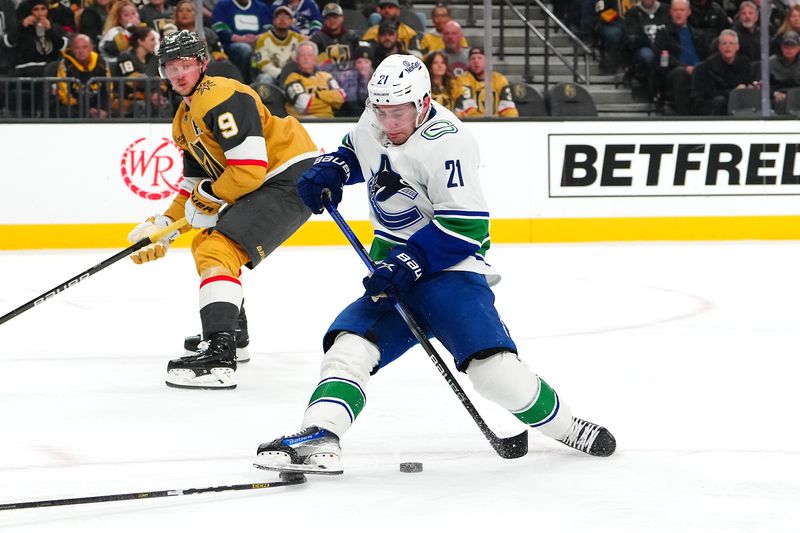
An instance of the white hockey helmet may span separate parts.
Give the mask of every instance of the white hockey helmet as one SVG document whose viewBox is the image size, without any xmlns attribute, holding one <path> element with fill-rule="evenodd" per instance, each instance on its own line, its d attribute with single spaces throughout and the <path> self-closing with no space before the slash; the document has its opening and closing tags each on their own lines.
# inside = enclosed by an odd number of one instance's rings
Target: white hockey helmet
<svg viewBox="0 0 800 533">
<path fill-rule="evenodd" d="M 414 103 L 418 115 L 423 111 L 426 97 L 431 95 L 431 83 L 427 68 L 419 58 L 410 55 L 394 54 L 385 58 L 375 70 L 368 84 L 368 108 L 377 105 L 395 105 L 407 103 Z M 420 117 L 417 126 L 423 122 L 426 117 Z"/>
</svg>

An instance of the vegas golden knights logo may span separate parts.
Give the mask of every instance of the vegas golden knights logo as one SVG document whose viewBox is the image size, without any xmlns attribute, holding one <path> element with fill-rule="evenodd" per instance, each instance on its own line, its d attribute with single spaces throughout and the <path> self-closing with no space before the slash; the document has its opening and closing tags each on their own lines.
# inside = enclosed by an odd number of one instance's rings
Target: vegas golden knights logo
<svg viewBox="0 0 800 533">
<path fill-rule="evenodd" d="M 209 150 L 203 145 L 202 141 L 199 138 L 187 145 L 194 158 L 206 171 L 208 175 L 217 178 L 223 173 L 224 167 L 214 159 Z"/>
<path fill-rule="evenodd" d="M 574 85 L 569 83 L 568 83 L 564 85 L 564 94 L 567 98 L 572 99 L 574 99 L 577 95 L 577 91 Z"/>
<path fill-rule="evenodd" d="M 527 94 L 527 86 L 523 84 L 515 84 L 513 87 L 514 98 L 518 100 L 524 98 Z"/>
<path fill-rule="evenodd" d="M 343 65 L 350 61 L 350 47 L 339 43 L 330 45 L 326 48 L 326 52 L 331 62 L 336 65 Z"/>
</svg>

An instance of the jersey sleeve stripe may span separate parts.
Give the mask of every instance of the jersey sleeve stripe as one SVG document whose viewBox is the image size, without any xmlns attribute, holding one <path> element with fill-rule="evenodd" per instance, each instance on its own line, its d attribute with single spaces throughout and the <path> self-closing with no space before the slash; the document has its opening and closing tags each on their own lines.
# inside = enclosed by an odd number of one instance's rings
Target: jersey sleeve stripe
<svg viewBox="0 0 800 533">
<path fill-rule="evenodd" d="M 228 165 L 233 166 L 243 166 L 247 165 L 263 167 L 268 169 L 269 163 L 266 161 L 255 159 L 228 159 L 227 161 Z"/>
<path fill-rule="evenodd" d="M 444 216 L 456 218 L 470 218 L 489 219 L 490 215 L 488 212 L 470 211 L 448 210 L 435 210 L 434 216 Z"/>
<path fill-rule="evenodd" d="M 187 198 L 189 198 L 191 195 L 192 194 L 188 191 L 182 188 L 178 191 L 178 194 Z"/>
<path fill-rule="evenodd" d="M 225 156 L 229 163 L 234 160 L 257 160 L 267 162 L 268 158 L 265 140 L 263 136 L 257 136 L 251 135 L 246 137 L 237 145 L 225 151 Z"/>
<path fill-rule="evenodd" d="M 475 240 L 455 231 L 453 231 L 444 226 L 439 220 L 435 219 L 434 218 L 433 222 L 436 227 L 441 231 L 451 237 L 456 238 L 462 240 L 479 248 L 481 247 L 481 241 Z"/>
</svg>

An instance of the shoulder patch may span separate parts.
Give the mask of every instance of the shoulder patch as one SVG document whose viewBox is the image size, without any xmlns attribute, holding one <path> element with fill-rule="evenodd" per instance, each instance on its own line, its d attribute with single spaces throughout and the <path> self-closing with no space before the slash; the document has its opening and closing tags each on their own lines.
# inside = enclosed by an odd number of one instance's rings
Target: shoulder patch
<svg viewBox="0 0 800 533">
<path fill-rule="evenodd" d="M 439 120 L 433 122 L 424 129 L 421 134 L 422 137 L 428 140 L 435 140 L 447 134 L 455 133 L 459 130 L 454 124 L 446 120 Z"/>
</svg>

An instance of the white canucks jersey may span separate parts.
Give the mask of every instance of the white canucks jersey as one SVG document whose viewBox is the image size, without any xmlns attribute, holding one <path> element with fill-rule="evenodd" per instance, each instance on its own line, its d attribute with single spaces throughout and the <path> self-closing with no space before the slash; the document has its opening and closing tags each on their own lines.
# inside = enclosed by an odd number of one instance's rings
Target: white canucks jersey
<svg viewBox="0 0 800 533">
<path fill-rule="evenodd" d="M 499 275 L 483 259 L 489 247 L 489 213 L 480 185 L 478 171 L 480 157 L 477 142 L 453 113 L 433 101 L 433 108 L 428 120 L 414 132 L 403 145 L 394 145 L 372 125 L 366 111 L 361 117 L 357 125 L 344 139 L 339 151 L 351 161 L 357 160 L 357 169 L 352 170 L 348 184 L 365 180 L 369 197 L 370 219 L 374 229 L 374 238 L 370 254 L 374 260 L 382 260 L 393 246 L 408 244 L 423 252 L 430 272 L 445 270 L 471 271 L 485 275 L 490 284 L 498 283 Z"/>
</svg>

